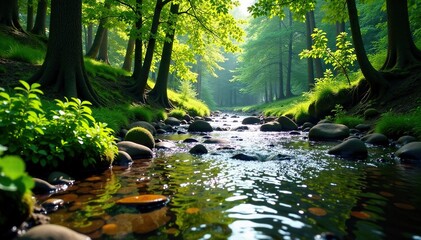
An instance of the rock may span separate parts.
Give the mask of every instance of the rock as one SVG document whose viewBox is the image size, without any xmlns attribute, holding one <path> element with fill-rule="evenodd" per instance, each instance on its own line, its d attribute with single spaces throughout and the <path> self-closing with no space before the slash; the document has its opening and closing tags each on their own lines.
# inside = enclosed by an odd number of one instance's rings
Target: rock
<svg viewBox="0 0 421 240">
<path fill-rule="evenodd" d="M 237 154 L 231 157 L 233 159 L 244 160 L 249 161 L 258 160 L 259 158 L 255 156 L 247 155 L 242 153 L 238 153 L 240 154 Z"/>
<path fill-rule="evenodd" d="M 266 158 L 266 161 L 278 161 L 291 160 L 293 157 L 287 155 L 281 154 L 275 154 L 277 155 L 272 155 Z"/>
<path fill-rule="evenodd" d="M 155 144 L 155 148 L 158 149 L 172 149 L 176 147 L 176 146 L 173 142 L 167 141 L 161 141 L 163 142 L 159 142 Z"/>
<path fill-rule="evenodd" d="M 190 143 L 197 142 L 199 141 L 193 138 L 188 138 L 184 140 L 183 139 L 183 143 Z"/>
<path fill-rule="evenodd" d="M 263 120 L 265 123 L 274 121 L 278 118 L 277 117 L 269 116 L 270 117 L 265 117 Z"/>
<path fill-rule="evenodd" d="M 332 120 L 328 119 L 323 119 L 319 121 L 318 124 L 325 123 L 333 123 Z"/>
<path fill-rule="evenodd" d="M 49 194 L 56 191 L 58 188 L 55 186 L 51 184 L 44 180 L 37 178 L 33 178 L 35 183 L 35 185 L 33 189 L 31 190 L 36 194 Z"/>
<path fill-rule="evenodd" d="M 285 116 L 282 116 L 278 118 L 277 121 L 282 127 L 283 132 L 284 131 L 288 131 L 297 130 L 298 128 L 297 124 L 289 118 Z"/>
<path fill-rule="evenodd" d="M 224 139 L 213 138 L 209 138 L 208 140 L 207 138 L 204 142 L 204 143 L 211 144 L 227 144 L 230 142 Z"/>
<path fill-rule="evenodd" d="M 189 132 L 212 132 L 213 130 L 211 126 L 208 122 L 201 120 L 197 120 L 190 124 L 190 125 L 188 129 Z"/>
<path fill-rule="evenodd" d="M 127 152 L 123 151 L 118 151 L 118 153 L 116 157 L 113 162 L 113 165 L 122 166 L 128 166 L 132 164 L 133 162 L 132 158 Z"/>
<path fill-rule="evenodd" d="M 364 111 L 364 115 L 365 119 L 372 119 L 378 117 L 380 114 L 380 112 L 373 108 L 370 108 Z"/>
<path fill-rule="evenodd" d="M 64 200 L 56 198 L 49 198 L 40 205 L 49 213 L 54 212 L 58 210 L 58 209 L 64 205 Z"/>
<path fill-rule="evenodd" d="M 118 143 L 117 142 L 117 146 L 120 151 L 123 151 L 127 153 L 131 156 L 132 159 L 147 158 L 151 158 L 153 157 L 153 153 L 151 149 L 145 146 L 129 141 L 123 141 Z"/>
<path fill-rule="evenodd" d="M 416 138 L 412 136 L 407 135 L 405 136 L 400 137 L 397 141 L 397 144 L 402 146 L 411 142 L 417 141 L 416 140 Z"/>
<path fill-rule="evenodd" d="M 327 123 L 320 123 L 311 128 L 309 132 L 309 139 L 313 141 L 336 140 L 341 140 L 349 136 L 349 128 L 346 126 L 341 124 Z"/>
<path fill-rule="evenodd" d="M 249 127 L 247 126 L 240 126 L 234 129 L 236 131 L 242 131 L 249 130 Z"/>
<path fill-rule="evenodd" d="M 157 134 L 163 134 L 167 133 L 167 131 L 163 129 L 158 129 L 157 132 Z"/>
<path fill-rule="evenodd" d="M 181 122 L 181 121 L 174 117 L 169 117 L 163 122 L 166 124 L 172 126 L 180 126 Z"/>
<path fill-rule="evenodd" d="M 125 141 L 131 141 L 145 146 L 151 149 L 154 148 L 155 144 L 155 141 L 153 135 L 146 129 L 142 127 L 133 127 L 135 128 L 131 128 L 127 133 L 125 137 Z"/>
<path fill-rule="evenodd" d="M 261 124 L 260 131 L 265 132 L 278 132 L 282 131 L 282 125 L 277 122 L 278 121 L 274 121 L 272 122 L 266 123 L 262 125 Z"/>
<path fill-rule="evenodd" d="M 387 137 L 383 134 L 377 133 L 371 133 L 373 134 L 369 134 L 361 138 L 361 140 L 367 143 L 375 145 L 383 146 L 387 146 L 389 145 L 389 141 Z"/>
<path fill-rule="evenodd" d="M 52 184 L 60 184 L 71 185 L 73 184 L 75 180 L 70 177 L 70 176 L 65 173 L 57 171 L 54 171 L 50 173 L 47 179 L 48 179 L 48 182 Z"/>
<path fill-rule="evenodd" d="M 190 122 L 192 119 L 190 115 L 187 114 L 183 116 L 183 120 L 187 121 L 185 122 Z"/>
<path fill-rule="evenodd" d="M 306 122 L 302 125 L 302 129 L 311 128 L 315 125 L 314 124 L 310 122 Z"/>
<path fill-rule="evenodd" d="M 26 233 L 17 239 L 20 240 L 88 240 L 92 238 L 74 231 L 68 228 L 59 225 L 51 224 L 43 224 L 45 225 L 40 225 L 32 228 Z"/>
<path fill-rule="evenodd" d="M 359 159 L 363 159 L 367 158 L 368 154 L 367 148 L 363 141 L 360 140 L 355 138 L 351 138 L 335 146 L 328 150 L 328 153 L 333 155 L 338 156 L 345 158 Z"/>
<path fill-rule="evenodd" d="M 209 117 L 204 117 L 204 120 L 209 122 L 213 122 L 213 119 Z"/>
<path fill-rule="evenodd" d="M 371 129 L 371 125 L 369 124 L 359 124 L 355 126 L 355 130 L 356 129 L 363 132 L 369 131 Z"/>
<path fill-rule="evenodd" d="M 418 161 L 421 160 L 421 142 L 411 142 L 407 144 L 406 144 L 397 150 L 395 154 L 396 154 L 396 156 L 403 160 L 414 160 Z"/>
<path fill-rule="evenodd" d="M 157 131 L 153 125 L 148 122 L 144 121 L 137 121 L 130 124 L 128 128 L 130 129 L 136 127 L 142 127 L 148 130 L 152 135 L 156 135 L 157 133 Z"/>
<path fill-rule="evenodd" d="M 261 119 L 257 117 L 253 117 L 254 116 L 250 117 L 247 117 L 242 120 L 242 124 L 246 125 L 259 124 L 261 123 Z"/>
<path fill-rule="evenodd" d="M 200 144 L 197 145 L 195 145 L 192 149 L 191 148 L 189 152 L 192 154 L 196 154 L 200 155 L 203 154 L 207 154 L 208 152 L 208 151 L 204 145 Z"/>
</svg>

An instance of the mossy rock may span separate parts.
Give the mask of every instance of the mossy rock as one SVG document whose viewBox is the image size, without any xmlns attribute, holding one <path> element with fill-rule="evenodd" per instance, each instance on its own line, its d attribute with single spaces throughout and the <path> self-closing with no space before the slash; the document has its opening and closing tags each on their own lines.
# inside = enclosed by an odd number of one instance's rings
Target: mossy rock
<svg viewBox="0 0 421 240">
<path fill-rule="evenodd" d="M 380 116 L 380 112 L 377 110 L 373 108 L 370 108 L 364 111 L 364 115 L 365 119 L 372 119 L 377 117 Z"/>
<path fill-rule="evenodd" d="M 197 120 L 190 124 L 190 125 L 188 129 L 189 132 L 212 132 L 213 130 L 212 126 L 207 122 L 202 120 Z"/>
<path fill-rule="evenodd" d="M 297 130 L 298 128 L 297 124 L 292 120 L 289 118 L 285 116 L 282 116 L 278 118 L 277 121 L 278 122 L 281 124 L 283 132 L 284 131 L 288 131 Z"/>
<path fill-rule="evenodd" d="M 136 121 L 129 125 L 129 129 L 136 127 L 142 127 L 150 131 L 153 136 L 154 134 L 154 137 L 157 133 L 156 129 L 151 123 L 144 121 Z"/>
<path fill-rule="evenodd" d="M 135 128 L 131 128 L 127 133 L 125 137 L 125 141 L 128 141 L 135 142 L 135 143 L 143 145 L 151 149 L 154 148 L 155 144 L 155 141 L 153 135 L 146 129 L 142 127 L 133 127 Z"/>
<path fill-rule="evenodd" d="M 261 124 L 260 131 L 265 132 L 279 132 L 283 131 L 282 125 L 277 122 L 278 121 L 274 121 L 266 123 L 262 125 Z"/>
</svg>

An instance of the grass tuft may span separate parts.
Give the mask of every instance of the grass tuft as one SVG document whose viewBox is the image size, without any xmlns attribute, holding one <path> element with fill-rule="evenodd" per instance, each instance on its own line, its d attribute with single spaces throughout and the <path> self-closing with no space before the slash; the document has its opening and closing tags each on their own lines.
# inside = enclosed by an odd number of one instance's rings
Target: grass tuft
<svg viewBox="0 0 421 240">
<path fill-rule="evenodd" d="M 411 135 L 421 140 L 421 107 L 418 108 L 411 112 L 407 114 L 395 114 L 390 112 L 383 114 L 376 124 L 375 128 L 375 132 L 384 134 L 390 138 L 395 139 L 399 138 L 400 136 L 407 135 Z"/>
</svg>

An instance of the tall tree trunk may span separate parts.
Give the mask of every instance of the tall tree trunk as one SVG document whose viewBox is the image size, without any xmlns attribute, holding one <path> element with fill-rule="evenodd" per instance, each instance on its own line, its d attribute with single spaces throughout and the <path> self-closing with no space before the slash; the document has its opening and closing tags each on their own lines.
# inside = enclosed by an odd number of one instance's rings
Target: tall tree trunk
<svg viewBox="0 0 421 240">
<path fill-rule="evenodd" d="M 142 10 L 143 0 L 136 0 L 136 11 L 137 19 L 135 23 L 135 50 L 134 63 L 134 67 L 132 77 L 134 79 L 138 79 L 140 76 L 140 72 L 142 67 L 143 49 L 143 45 L 141 31 L 143 24 L 143 19 Z"/>
<path fill-rule="evenodd" d="M 37 11 L 37 13 L 34 26 L 32 30 L 32 33 L 39 35 L 46 36 L 46 21 L 48 4 L 48 0 L 38 0 Z"/>
<path fill-rule="evenodd" d="M 86 53 L 88 52 L 92 45 L 93 41 L 93 24 L 88 24 L 87 29 L 85 45 L 85 49 Z"/>
<path fill-rule="evenodd" d="M 279 48 L 279 62 L 278 66 L 279 70 L 279 92 L 277 98 L 278 99 L 283 99 L 285 98 L 284 91 L 284 82 L 283 63 L 283 41 L 282 37 L 280 37 Z M 280 31 L 282 27 L 282 20 L 279 21 Z"/>
<path fill-rule="evenodd" d="M 108 20 L 107 16 L 104 16 L 107 14 L 102 14 L 101 17 L 97 30 L 94 40 L 89 51 L 87 52 L 86 57 L 93 58 L 91 59 L 96 59 L 98 56 L 99 50 L 101 46 L 101 42 L 102 42 L 104 35 L 104 33 L 106 30 L 105 24 L 106 25 Z M 106 0 L 104 3 L 104 7 L 107 11 L 108 10 L 112 7 L 111 6 L 110 0 Z"/>
<path fill-rule="evenodd" d="M 160 64 L 159 68 L 156 82 L 154 88 L 149 92 L 148 97 L 148 101 L 159 105 L 165 108 L 171 108 L 173 107 L 168 98 L 167 91 L 168 79 L 172 53 L 173 45 L 175 37 L 175 29 L 177 22 L 176 18 L 172 18 L 171 16 L 177 16 L 179 8 L 179 4 L 171 4 L 170 10 L 169 29 L 166 35 L 166 39 L 169 39 L 169 41 L 165 41 L 162 52 Z"/>
<path fill-rule="evenodd" d="M 19 22 L 19 11 L 18 0 L 1 0 L 0 3 L 0 25 L 4 25 L 10 27 L 23 31 L 23 30 Z"/>
<path fill-rule="evenodd" d="M 27 26 L 26 28 L 28 32 L 32 30 L 34 23 L 34 4 L 33 0 L 28 0 L 27 3 Z"/>
<path fill-rule="evenodd" d="M 202 76 L 203 72 L 202 69 L 202 65 L 201 56 L 198 55 L 196 58 L 197 62 L 196 66 L 197 68 L 197 75 L 198 73 L 196 85 L 197 98 L 200 99 L 201 99 L 202 95 Z"/>
<path fill-rule="evenodd" d="M 91 102 L 95 105 L 100 105 L 100 102 L 89 82 L 83 62 L 82 43 L 82 15 L 81 11 L 82 7 L 82 0 L 51 0 L 51 13 L 50 30 L 46 56 L 43 64 L 41 68 L 28 82 L 39 82 L 45 88 L 51 88 L 62 96 L 71 97 L 77 97 Z"/>
<path fill-rule="evenodd" d="M 141 102 L 145 102 L 145 92 L 148 78 L 153 58 L 156 42 L 156 35 L 158 31 L 159 22 L 162 9 L 166 3 L 170 1 L 157 0 L 154 11 L 150 33 L 148 43 L 145 56 L 139 75 L 135 79 L 136 83 L 134 85 L 131 90 L 136 94 L 137 99 Z"/>
<path fill-rule="evenodd" d="M 399 70 L 421 63 L 421 53 L 415 45 L 411 34 L 410 27 L 407 4 L 407 0 L 386 0 L 387 11 L 388 41 L 388 46 L 387 57 L 385 62 L 381 69 L 382 71 Z"/>
<path fill-rule="evenodd" d="M 341 21 L 343 22 L 336 22 L 336 36 L 338 36 L 341 32 L 345 32 L 346 31 L 345 28 L 345 22 Z"/>
<path fill-rule="evenodd" d="M 315 82 L 314 77 L 313 58 L 307 58 L 307 78 L 308 90 L 309 90 L 313 89 Z M 310 17 L 310 12 L 306 13 L 306 46 L 308 50 L 311 50 L 312 43 L 312 39 L 311 35 L 313 31 L 312 29 Z"/>
<path fill-rule="evenodd" d="M 132 67 L 133 57 L 135 45 L 135 40 L 136 40 L 134 36 L 132 35 L 130 35 L 130 38 L 129 38 L 126 50 L 126 52 L 123 65 L 122 68 L 123 69 L 129 72 L 130 72 Z"/>
<path fill-rule="evenodd" d="M 97 60 L 101 61 L 109 65 L 110 65 L 108 53 L 108 29 L 105 29 L 104 33 L 103 34 L 103 39 L 102 39 L 100 48 L 98 54 Z"/>
<path fill-rule="evenodd" d="M 360 68 L 362 72 L 370 87 L 370 93 L 369 97 L 379 97 L 385 93 L 389 86 L 388 82 L 384 79 L 383 75 L 378 72 L 372 65 L 369 60 L 366 53 L 363 42 L 359 24 L 358 13 L 355 2 L 355 0 L 347 0 L 347 7 L 348 11 L 351 30 L 355 51 Z"/>
<path fill-rule="evenodd" d="M 288 52 L 288 58 L 287 73 L 287 77 L 285 91 L 285 95 L 287 98 L 292 97 L 291 84 L 292 63 L 292 57 L 293 53 L 292 52 L 293 40 L 293 36 L 294 32 L 292 30 L 292 26 L 293 22 L 292 15 L 291 11 L 289 11 L 289 27 L 290 33 L 289 33 Z"/>
<path fill-rule="evenodd" d="M 322 61 L 320 58 L 316 58 L 314 59 L 315 69 L 314 67 L 315 73 L 315 78 L 322 78 L 323 76 L 323 70 Z M 310 20 L 311 32 L 313 32 L 316 27 L 315 17 L 314 15 L 314 11 L 310 11 L 309 16 Z"/>
</svg>

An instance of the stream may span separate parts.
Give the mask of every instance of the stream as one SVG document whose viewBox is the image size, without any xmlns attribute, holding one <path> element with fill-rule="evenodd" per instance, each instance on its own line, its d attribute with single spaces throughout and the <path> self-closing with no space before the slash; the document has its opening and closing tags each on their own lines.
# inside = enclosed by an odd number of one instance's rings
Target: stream
<svg viewBox="0 0 421 240">
<path fill-rule="evenodd" d="M 421 239 L 421 171 L 421 167 L 402 164 L 393 157 L 394 147 L 379 147 L 369 146 L 369 158 L 364 161 L 354 161 L 344 160 L 327 154 L 327 150 L 339 142 L 314 142 L 308 141 L 306 132 L 261 132 L 258 125 L 248 125 L 248 130 L 233 130 L 241 125 L 242 118 L 222 115 L 210 122 L 213 127 L 227 128 L 231 130 L 210 132 L 209 136 L 226 141 L 218 144 L 204 144 L 210 153 L 202 155 L 193 155 L 188 152 L 196 143 L 182 143 L 186 138 L 195 138 L 202 144 L 207 136 L 187 133 L 158 135 L 154 138 L 175 143 L 175 147 L 168 149 L 154 149 L 154 159 L 138 159 L 129 167 L 114 167 L 101 174 L 77 181 L 65 191 L 57 193 L 49 197 L 62 199 L 66 202 L 65 206 L 50 214 L 51 223 L 62 225 L 87 235 L 94 239 L 313 239 L 318 235 L 329 232 L 342 239 Z M 168 203 L 152 208 L 142 208 L 115 204 L 121 198 L 144 194 L 159 194 L 169 198 Z M 231 158 L 238 153 L 256 156 L 258 160 L 246 161 Z"/>
</svg>

